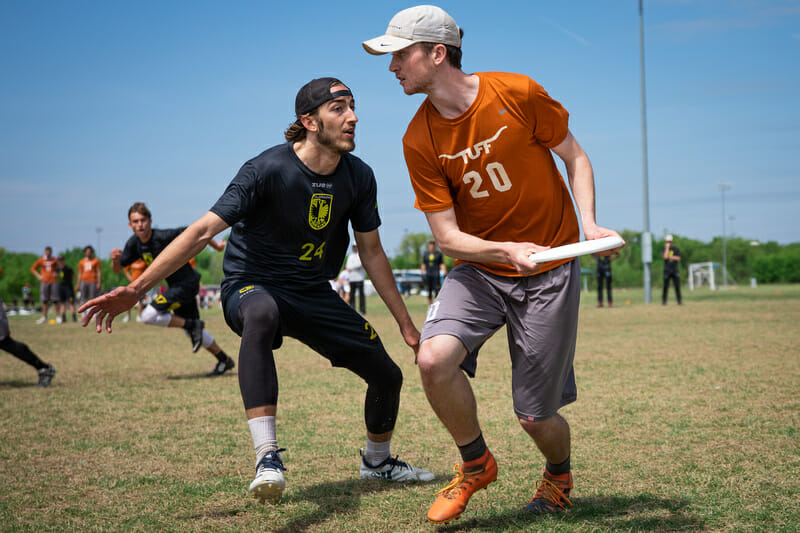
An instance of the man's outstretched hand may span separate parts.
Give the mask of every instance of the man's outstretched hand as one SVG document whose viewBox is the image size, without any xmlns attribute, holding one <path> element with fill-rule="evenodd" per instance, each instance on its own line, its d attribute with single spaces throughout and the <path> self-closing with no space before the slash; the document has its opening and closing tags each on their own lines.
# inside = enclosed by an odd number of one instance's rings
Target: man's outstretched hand
<svg viewBox="0 0 800 533">
<path fill-rule="evenodd" d="M 88 301 L 81 306 L 78 311 L 82 313 L 87 312 L 82 319 L 82 326 L 87 326 L 92 319 L 95 319 L 97 333 L 101 333 L 103 321 L 105 320 L 105 328 L 108 333 L 112 332 L 112 322 L 115 317 L 133 307 L 138 302 L 139 298 L 135 290 L 128 287 L 118 287 L 112 291 Z"/>
</svg>

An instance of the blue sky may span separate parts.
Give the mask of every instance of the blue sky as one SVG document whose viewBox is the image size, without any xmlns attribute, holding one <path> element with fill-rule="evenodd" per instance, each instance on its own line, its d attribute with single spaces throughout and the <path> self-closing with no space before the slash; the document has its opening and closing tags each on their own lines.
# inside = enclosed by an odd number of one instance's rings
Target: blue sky
<svg viewBox="0 0 800 533">
<path fill-rule="evenodd" d="M 372 166 L 378 179 L 383 245 L 393 255 L 405 232 L 428 232 L 424 216 L 415 210 L 401 149 L 401 136 L 423 97 L 405 95 L 388 69 L 389 56 L 375 57 L 364 53 L 360 42 L 383 33 L 392 14 L 414 3 L 377 2 L 161 1 L 1 1 L 0 8 L 0 247 L 38 253 L 48 244 L 58 251 L 91 243 L 105 256 L 128 238 L 126 210 L 136 200 L 149 204 L 157 228 L 190 224 L 209 209 L 243 162 L 284 139 L 282 133 L 291 120 L 296 89 L 314 77 L 334 75 L 353 88 L 359 117 L 355 153 Z M 726 198 L 728 235 L 763 241 L 798 242 L 793 216 L 800 211 L 797 156 L 800 152 L 800 2 L 788 0 L 644 0 L 649 175 L 650 229 L 658 237 L 666 231 L 706 241 L 722 234 L 722 199 L 717 183 L 730 183 Z M 464 71 L 496 70 L 525 73 L 535 79 L 571 112 L 570 128 L 591 158 L 596 176 L 598 223 L 608 227 L 641 231 L 644 227 L 638 1 L 458 1 L 439 2 L 464 29 Z"/>
</svg>

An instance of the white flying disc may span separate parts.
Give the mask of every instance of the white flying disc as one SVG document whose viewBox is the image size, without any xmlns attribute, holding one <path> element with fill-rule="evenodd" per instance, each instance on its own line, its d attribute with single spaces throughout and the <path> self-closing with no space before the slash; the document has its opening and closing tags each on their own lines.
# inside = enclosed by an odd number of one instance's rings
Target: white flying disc
<svg viewBox="0 0 800 533">
<path fill-rule="evenodd" d="M 588 240 L 576 243 L 560 246 L 543 251 L 531 254 L 528 258 L 536 263 L 540 263 L 565 259 L 590 254 L 601 252 L 622 246 L 624 242 L 622 238 L 614 236 L 599 238 L 601 239 Z"/>
</svg>

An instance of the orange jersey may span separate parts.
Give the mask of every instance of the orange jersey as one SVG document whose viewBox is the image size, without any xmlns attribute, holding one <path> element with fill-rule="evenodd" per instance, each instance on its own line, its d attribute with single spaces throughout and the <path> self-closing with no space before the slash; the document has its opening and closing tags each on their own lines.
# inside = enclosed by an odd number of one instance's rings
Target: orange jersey
<svg viewBox="0 0 800 533">
<path fill-rule="evenodd" d="M 143 259 L 138 259 L 124 268 L 130 277 L 130 281 L 134 281 L 144 272 L 147 267 L 147 265 Z"/>
<path fill-rule="evenodd" d="M 96 257 L 91 259 L 84 257 L 78 262 L 78 274 L 80 282 L 89 283 L 97 283 L 101 267 L 100 261 Z"/>
<path fill-rule="evenodd" d="M 568 112 L 531 78 L 516 73 L 477 73 L 480 83 L 477 97 L 467 111 L 453 120 L 442 117 L 428 99 L 424 101 L 409 125 L 403 140 L 405 158 L 416 197 L 415 207 L 424 212 L 437 212 L 453 208 L 461 231 L 489 241 L 530 242 L 545 246 L 556 246 L 577 242 L 580 236 L 578 220 L 566 185 L 557 168 L 550 150 L 564 140 L 568 133 Z M 482 268 L 501 276 L 520 276 L 511 265 L 500 263 L 473 263 Z M 569 261 L 544 263 L 541 273 Z"/>
<path fill-rule="evenodd" d="M 57 259 L 55 256 L 49 258 L 43 257 L 38 258 L 31 268 L 31 272 L 36 272 L 37 267 L 40 271 L 39 272 L 42 277 L 41 282 L 49 284 L 53 283 L 57 283 L 56 265 Z"/>
</svg>

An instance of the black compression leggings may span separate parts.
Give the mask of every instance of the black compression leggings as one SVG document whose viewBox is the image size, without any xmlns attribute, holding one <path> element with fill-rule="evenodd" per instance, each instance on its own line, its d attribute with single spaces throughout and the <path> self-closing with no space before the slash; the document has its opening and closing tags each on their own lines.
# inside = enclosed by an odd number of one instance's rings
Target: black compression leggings
<svg viewBox="0 0 800 533">
<path fill-rule="evenodd" d="M 278 332 L 280 312 L 274 299 L 268 293 L 251 294 L 241 303 L 239 310 L 242 326 L 241 342 L 239 356 L 239 383 L 245 409 L 278 404 L 278 382 L 273 349 L 273 343 Z M 380 356 L 370 357 L 362 353 L 336 357 L 335 364 L 350 370 L 365 380 L 368 386 L 366 394 L 364 413 L 367 430 L 372 433 L 379 434 L 393 430 L 396 421 L 402 384 L 402 371 L 381 349 Z M 310 339 L 298 338 L 313 347 L 326 358 L 325 347 Z"/>
<path fill-rule="evenodd" d="M 48 366 L 37 356 L 32 352 L 26 344 L 16 341 L 9 336 L 0 340 L 0 348 L 8 352 L 19 359 L 27 363 L 37 369 L 37 370 Z"/>
</svg>

